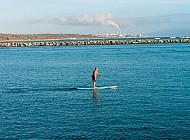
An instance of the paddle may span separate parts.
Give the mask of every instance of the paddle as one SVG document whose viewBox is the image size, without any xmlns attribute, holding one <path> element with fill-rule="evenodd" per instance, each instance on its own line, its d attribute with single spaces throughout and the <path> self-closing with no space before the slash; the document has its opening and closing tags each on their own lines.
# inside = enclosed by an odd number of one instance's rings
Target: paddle
<svg viewBox="0 0 190 140">
<path fill-rule="evenodd" d="M 91 83 L 93 82 L 91 81 L 85 85 L 83 86 L 85 87 Z M 101 77 L 101 76 L 102 75 L 98 76 Z M 98 77 L 97 76 L 97 78 L 98 78 Z"/>
<path fill-rule="evenodd" d="M 91 81 L 85 85 L 83 86 L 85 87 L 91 83 L 93 81 Z"/>
</svg>

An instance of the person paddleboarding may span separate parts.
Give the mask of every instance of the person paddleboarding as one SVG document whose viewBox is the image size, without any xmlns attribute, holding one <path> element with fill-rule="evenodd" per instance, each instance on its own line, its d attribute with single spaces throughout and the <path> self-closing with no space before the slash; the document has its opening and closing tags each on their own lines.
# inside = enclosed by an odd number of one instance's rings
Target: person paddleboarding
<svg viewBox="0 0 190 140">
<path fill-rule="evenodd" d="M 97 75 L 100 76 L 102 75 L 98 72 L 98 68 L 95 68 L 92 75 L 93 87 L 94 88 L 96 88 L 96 79 Z"/>
</svg>

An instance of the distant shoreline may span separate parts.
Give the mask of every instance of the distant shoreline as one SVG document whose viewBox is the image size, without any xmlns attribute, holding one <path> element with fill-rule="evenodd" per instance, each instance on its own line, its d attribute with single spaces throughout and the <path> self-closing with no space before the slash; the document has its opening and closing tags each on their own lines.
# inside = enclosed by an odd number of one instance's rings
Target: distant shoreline
<svg viewBox="0 0 190 140">
<path fill-rule="evenodd" d="M 125 37 L 123 38 L 132 37 L 138 37 L 140 36 L 124 35 L 97 35 L 89 34 L 85 35 L 84 33 L 84 35 L 76 34 L 6 34 L 0 33 L 0 43 L 3 42 L 26 41 L 34 41 L 45 40 L 49 41 L 54 40 L 72 40 L 89 39 L 94 39 L 98 38 L 96 39 L 105 38 L 110 38 Z"/>
<path fill-rule="evenodd" d="M 8 43 L 9 42 L 17 42 L 22 41 L 20 42 L 27 41 L 25 42 L 34 41 L 45 41 L 62 40 L 82 40 L 99 39 L 104 39 L 119 38 L 117 39 L 124 38 L 154 38 L 156 39 L 162 37 L 168 37 L 170 36 L 148 36 L 130 35 L 99 35 L 87 34 L 82 35 L 78 34 L 8 34 L 0 33 L 0 43 L 4 42 Z M 171 38 L 169 39 L 174 39 L 177 37 L 169 37 Z M 185 37 L 183 38 L 189 39 L 190 37 Z"/>
<path fill-rule="evenodd" d="M 67 40 L 72 39 L 70 40 L 75 39 L 81 39 L 94 38 L 97 36 L 93 35 L 87 35 L 71 34 L 0 34 L 0 42 L 6 42 L 23 41 L 31 41 L 35 40 L 33 41 L 42 40 L 62 40 L 69 39 Z"/>
<path fill-rule="evenodd" d="M 171 43 L 190 43 L 190 37 L 185 38 L 181 37 L 140 37 L 130 36 L 126 37 L 116 36 L 107 36 L 107 38 L 103 36 L 89 35 L 69 34 L 0 34 L 0 47 L 20 47 L 41 46 L 71 46 L 92 45 L 110 45 L 131 44 L 150 44 Z"/>
</svg>

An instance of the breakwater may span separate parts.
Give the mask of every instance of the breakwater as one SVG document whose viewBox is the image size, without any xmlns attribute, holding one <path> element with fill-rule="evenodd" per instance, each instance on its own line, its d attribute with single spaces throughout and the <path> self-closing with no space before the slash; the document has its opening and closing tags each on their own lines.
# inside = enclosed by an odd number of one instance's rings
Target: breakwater
<svg viewBox="0 0 190 140">
<path fill-rule="evenodd" d="M 74 46 L 91 45 L 113 45 L 130 44 L 151 44 L 168 43 L 190 43 L 190 39 L 158 39 L 154 39 L 152 40 L 106 40 L 90 41 L 91 40 L 85 41 L 67 41 L 63 42 L 55 41 L 54 42 L 50 41 L 38 42 L 33 41 L 29 42 L 8 42 L 0 43 L 0 47 L 21 47 L 44 46 Z"/>
</svg>

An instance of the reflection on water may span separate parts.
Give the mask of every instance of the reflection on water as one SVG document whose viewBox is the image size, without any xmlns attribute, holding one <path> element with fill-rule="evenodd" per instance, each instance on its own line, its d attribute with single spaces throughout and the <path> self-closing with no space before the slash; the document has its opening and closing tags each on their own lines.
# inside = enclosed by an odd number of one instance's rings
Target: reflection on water
<svg viewBox="0 0 190 140">
<path fill-rule="evenodd" d="M 96 89 L 93 89 L 93 102 L 97 104 L 99 100 L 99 99 Z"/>
<path fill-rule="evenodd" d="M 93 95 L 93 113 L 95 118 L 97 119 L 101 119 L 102 109 L 101 104 L 99 99 L 100 99 L 96 89 L 93 89 L 93 93 L 92 91 Z"/>
</svg>

